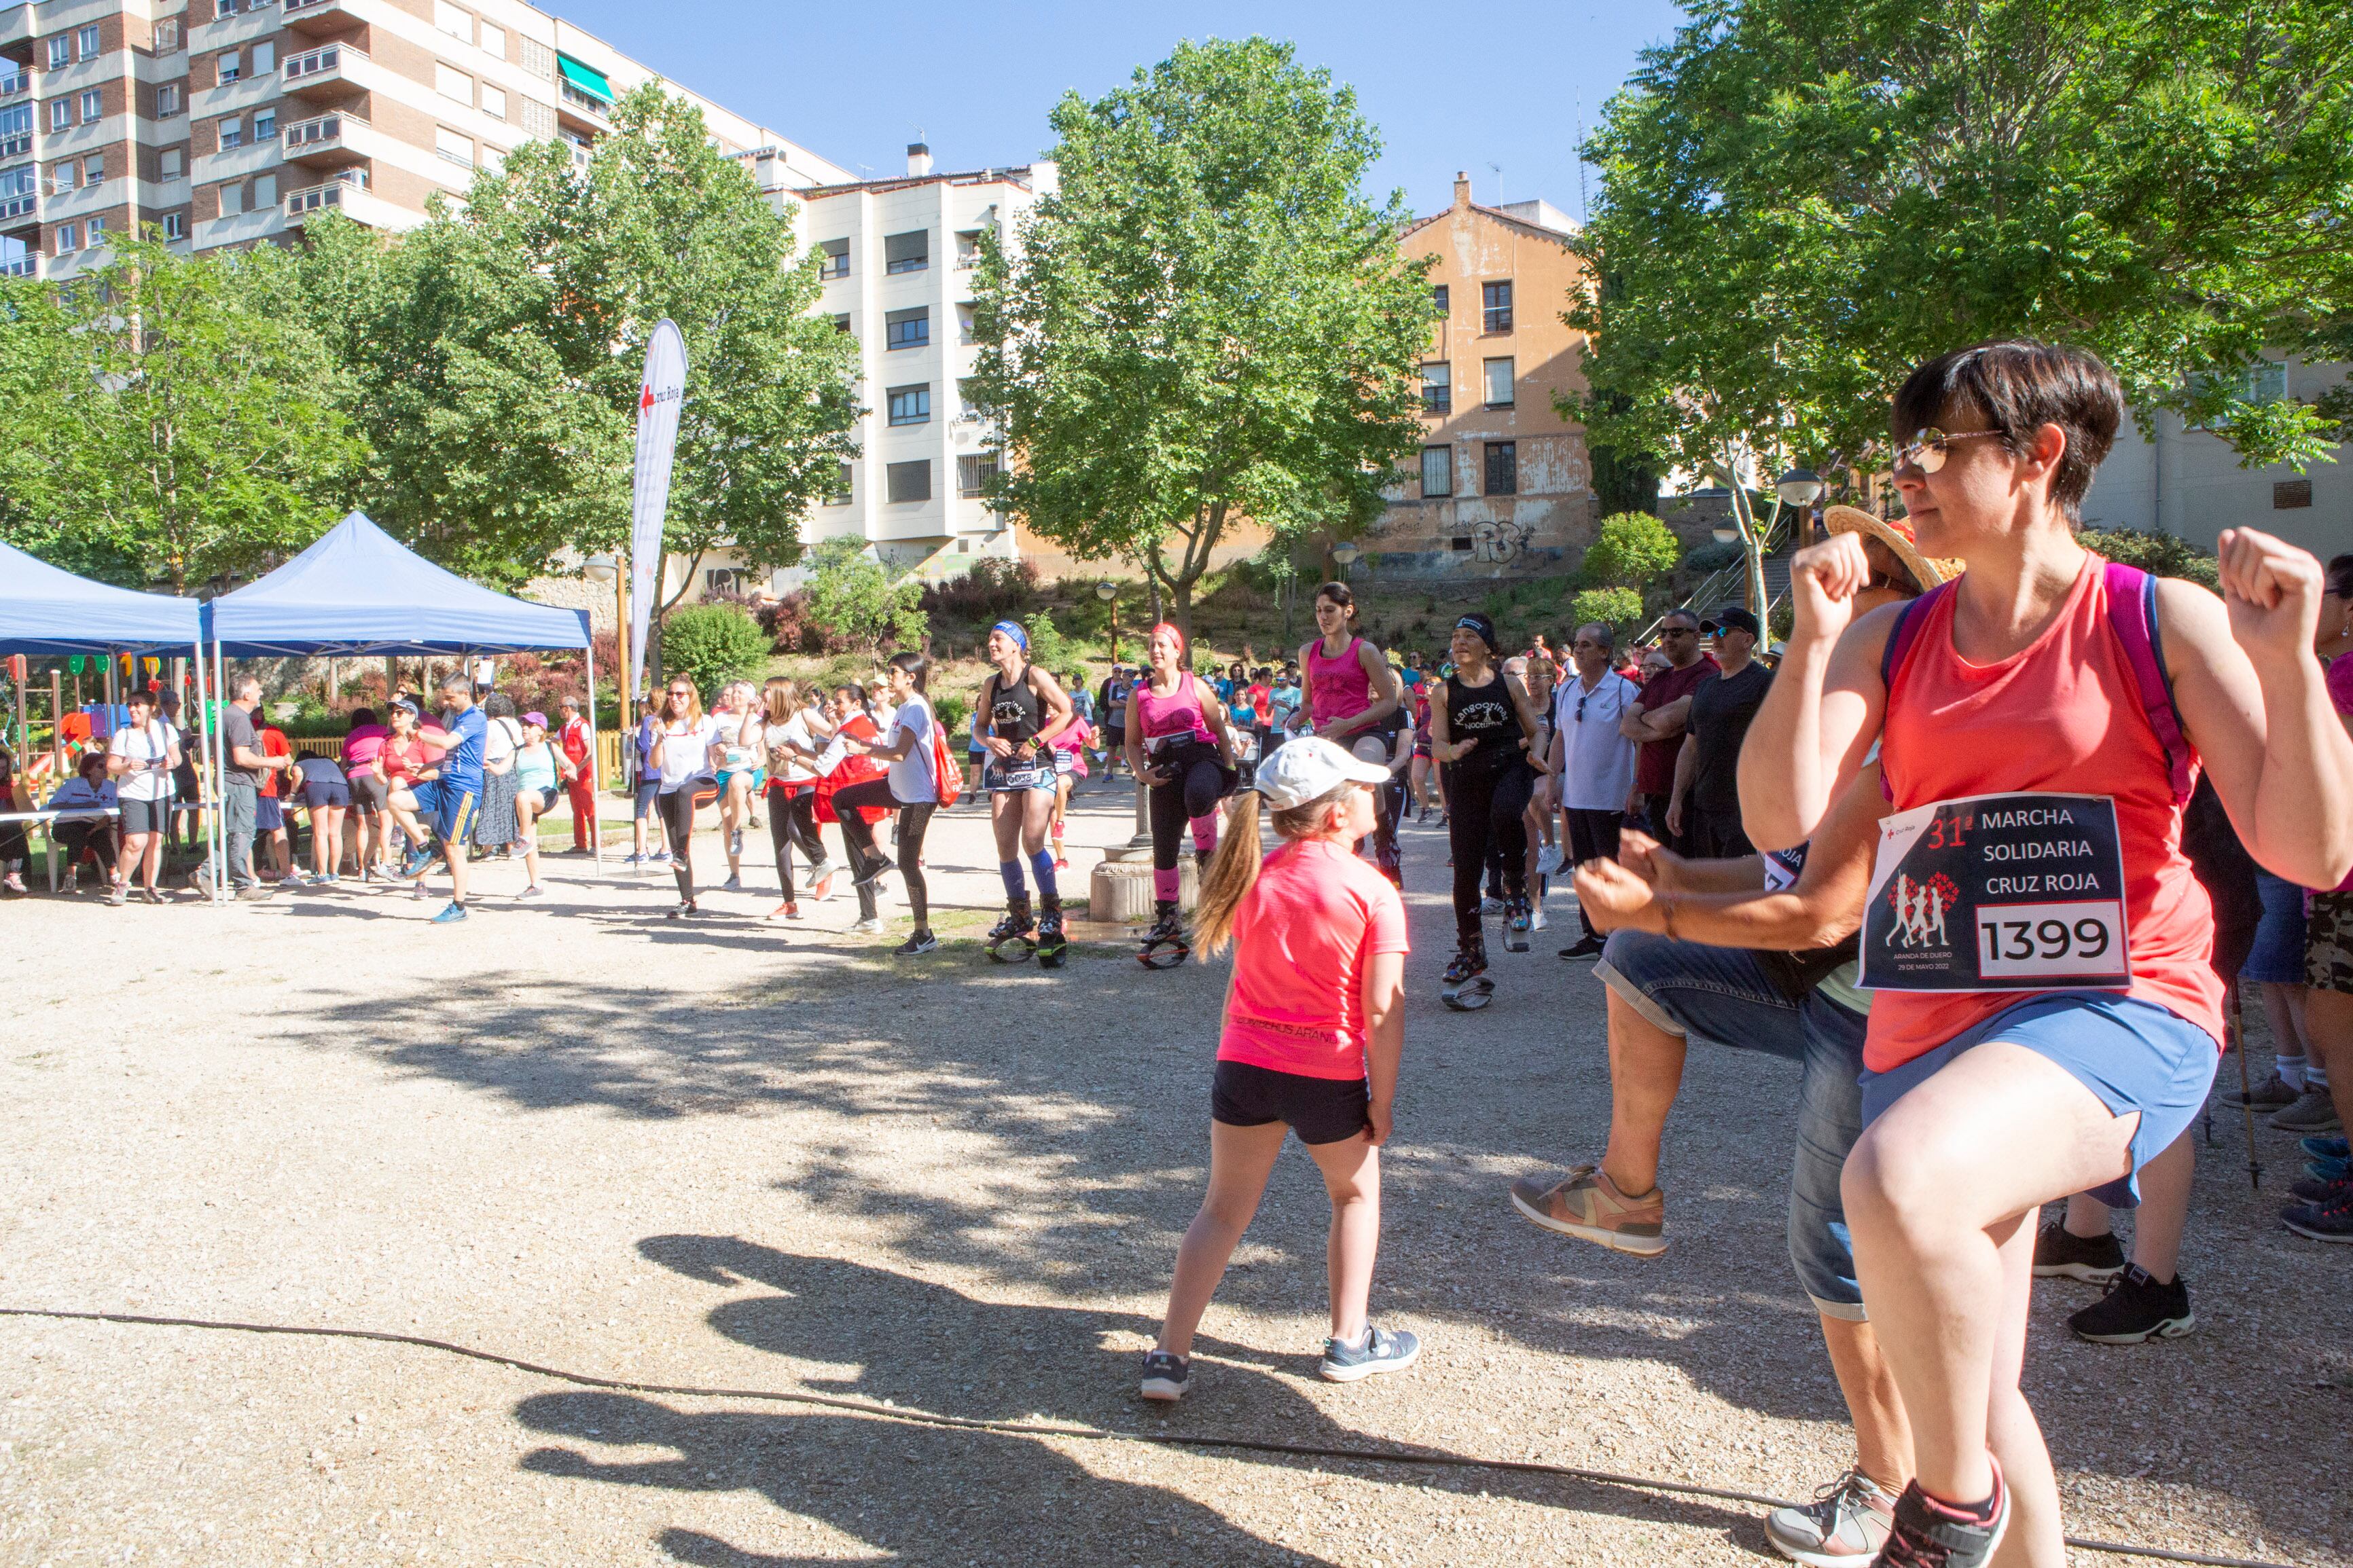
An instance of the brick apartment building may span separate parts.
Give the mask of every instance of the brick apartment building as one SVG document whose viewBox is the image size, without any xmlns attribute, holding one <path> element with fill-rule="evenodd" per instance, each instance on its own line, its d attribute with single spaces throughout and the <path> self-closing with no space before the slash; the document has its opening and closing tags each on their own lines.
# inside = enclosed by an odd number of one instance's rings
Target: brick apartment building
<svg viewBox="0 0 2353 1568">
<path fill-rule="evenodd" d="M 1451 208 L 1415 223 L 1399 240 L 1407 257 L 1436 258 L 1429 277 L 1442 311 L 1422 365 L 1425 444 L 1404 480 L 1389 491 L 1389 507 L 1364 542 L 1375 572 L 1399 576 L 1502 575 L 1552 569 L 1589 542 L 1597 517 L 1583 426 L 1557 415 L 1554 395 L 1583 392 L 1583 336 L 1560 319 L 1586 271 L 1568 247 L 1575 222 L 1541 200 L 1489 207 L 1473 204 L 1468 176 L 1457 174 Z"/>
<path fill-rule="evenodd" d="M 583 150 L 606 130 L 615 98 L 655 74 L 586 33 L 518 0 L 27 0 L 0 12 L 0 272 L 70 277 L 112 237 L 149 228 L 194 251 L 290 238 L 314 214 L 331 208 L 368 226 L 396 231 L 421 222 L 431 194 L 462 195 L 478 165 L 494 166 L 524 141 L 561 139 Z M 766 157 L 780 181 L 806 186 L 849 182 L 855 174 L 688 91 L 725 152 Z"/>
</svg>

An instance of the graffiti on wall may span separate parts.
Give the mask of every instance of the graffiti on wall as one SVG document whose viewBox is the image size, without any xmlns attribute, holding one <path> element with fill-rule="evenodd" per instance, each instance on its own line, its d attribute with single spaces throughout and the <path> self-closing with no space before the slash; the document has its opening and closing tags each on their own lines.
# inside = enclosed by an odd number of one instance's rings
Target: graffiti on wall
<svg viewBox="0 0 2353 1568">
<path fill-rule="evenodd" d="M 1482 521 L 1472 528 L 1473 553 L 1482 564 L 1504 565 L 1515 561 L 1532 532 L 1527 525 L 1513 521 Z"/>
</svg>

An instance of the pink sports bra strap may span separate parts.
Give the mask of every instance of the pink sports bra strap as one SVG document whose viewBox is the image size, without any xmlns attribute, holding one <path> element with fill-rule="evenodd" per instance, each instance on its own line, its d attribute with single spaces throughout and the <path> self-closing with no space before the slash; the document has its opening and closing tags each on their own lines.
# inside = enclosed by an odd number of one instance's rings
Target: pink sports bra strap
<svg viewBox="0 0 2353 1568">
<path fill-rule="evenodd" d="M 2137 568 L 2117 563 L 2106 563 L 2104 577 L 2109 625 L 2133 672 L 2145 715 L 2168 760 L 2170 783 L 2177 808 L 2188 801 L 2194 788 L 2196 755 L 2183 732 L 2169 678 L 2165 669 L 2155 600 L 2156 577 Z"/>
</svg>

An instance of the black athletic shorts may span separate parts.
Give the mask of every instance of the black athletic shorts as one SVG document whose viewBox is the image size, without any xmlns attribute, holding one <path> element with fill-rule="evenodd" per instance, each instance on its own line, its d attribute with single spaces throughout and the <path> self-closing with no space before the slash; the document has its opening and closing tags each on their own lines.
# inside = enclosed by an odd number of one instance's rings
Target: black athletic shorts
<svg viewBox="0 0 2353 1568">
<path fill-rule="evenodd" d="M 1308 1145 L 1342 1142 L 1369 1128 L 1367 1083 L 1362 1079 L 1332 1079 L 1293 1074 L 1223 1058 L 1217 1062 L 1211 1097 L 1213 1120 L 1229 1125 L 1252 1127 L 1281 1121 L 1288 1126 Z"/>
</svg>

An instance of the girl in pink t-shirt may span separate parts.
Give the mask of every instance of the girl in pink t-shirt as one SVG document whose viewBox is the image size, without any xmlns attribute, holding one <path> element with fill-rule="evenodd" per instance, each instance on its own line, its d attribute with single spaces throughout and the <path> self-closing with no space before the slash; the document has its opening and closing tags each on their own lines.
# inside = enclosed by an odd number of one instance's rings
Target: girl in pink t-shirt
<svg viewBox="0 0 2353 1568">
<path fill-rule="evenodd" d="M 1235 801 L 1202 890 L 1194 943 L 1205 959 L 1235 946 L 1212 1092 L 1211 1164 L 1208 1193 L 1182 1243 L 1161 1338 L 1145 1359 L 1141 1392 L 1145 1398 L 1173 1402 L 1189 1386 L 1189 1350 L 1196 1327 L 1258 1205 L 1288 1132 L 1296 1131 L 1323 1174 L 1334 1206 L 1329 1239 L 1331 1331 L 1320 1370 L 1328 1380 L 1351 1381 L 1410 1366 L 1419 1352 L 1416 1335 L 1370 1326 L 1366 1308 L 1379 1231 L 1378 1147 L 1388 1136 L 1402 1037 L 1402 972 L 1409 945 L 1404 905 L 1394 885 L 1352 852 L 1376 818 L 1374 788 L 1387 783 L 1388 771 L 1319 737 L 1303 737 L 1279 749 Z M 1283 845 L 1261 859 L 1261 796 Z"/>
</svg>

